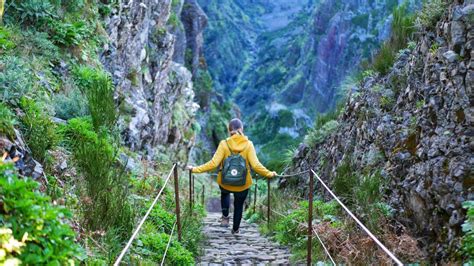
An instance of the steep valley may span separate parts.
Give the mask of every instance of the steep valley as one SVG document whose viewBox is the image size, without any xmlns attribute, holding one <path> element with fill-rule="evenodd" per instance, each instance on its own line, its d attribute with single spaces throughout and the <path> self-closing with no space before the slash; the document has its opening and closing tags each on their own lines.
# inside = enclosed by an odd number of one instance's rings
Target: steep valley
<svg viewBox="0 0 474 266">
<path fill-rule="evenodd" d="M 277 168 L 282 168 L 279 162 L 282 158 L 277 155 L 279 149 L 287 149 L 298 144 L 312 124 L 316 115 L 331 110 L 343 93 L 340 88 L 344 80 L 350 81 L 349 77 L 354 74 L 363 60 L 370 58 L 383 40 L 387 39 L 390 33 L 391 10 L 399 4 L 395 1 L 332 1 L 254 1 L 247 5 L 231 1 L 224 1 L 218 6 L 214 1 L 201 1 L 202 8 L 210 18 L 209 25 L 205 32 L 204 54 L 217 91 L 223 94 L 224 98 L 230 99 L 239 107 L 242 117 L 247 122 L 247 131 L 260 148 L 264 161 Z M 412 2 L 411 10 L 417 5 Z"/>
<path fill-rule="evenodd" d="M 309 169 L 313 169 L 351 210 L 403 263 L 418 265 L 474 265 L 473 123 L 474 83 L 474 0 L 155 0 L 127 1 L 113 0 L 0 0 L 0 153 L 0 265 L 111 265 L 120 257 L 122 265 L 206 265 L 210 262 L 303 264 L 306 260 L 308 228 L 319 234 L 327 249 L 314 239 L 312 245 L 313 264 L 329 264 L 328 251 L 339 265 L 393 265 L 393 261 L 369 238 L 317 181 L 313 195 L 309 193 Z M 256 176 L 245 205 L 243 234 L 239 236 L 216 224 L 220 213 L 206 213 L 220 208 L 220 191 L 212 174 L 193 176 L 185 167 L 210 161 L 219 142 L 228 136 L 227 123 L 232 117 L 243 118 L 246 134 L 254 142 L 259 160 L 269 169 L 284 174 L 269 181 Z M 312 195 L 313 219 L 307 219 Z M 301 225 L 311 221 L 312 227 Z"/>
</svg>

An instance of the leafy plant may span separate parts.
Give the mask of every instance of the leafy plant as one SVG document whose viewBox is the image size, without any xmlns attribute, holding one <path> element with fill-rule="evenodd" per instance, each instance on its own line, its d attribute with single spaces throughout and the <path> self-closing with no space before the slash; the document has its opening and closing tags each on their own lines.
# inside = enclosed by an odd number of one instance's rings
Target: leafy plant
<svg viewBox="0 0 474 266">
<path fill-rule="evenodd" d="M 71 23 L 54 20 L 50 21 L 50 25 L 52 33 L 51 34 L 51 38 L 55 43 L 66 46 L 78 45 L 86 38 L 91 35 L 91 31 L 88 26 L 84 21 L 76 21 Z"/>
<path fill-rule="evenodd" d="M 15 47 L 15 43 L 11 40 L 11 32 L 6 28 L 2 26 L 0 26 L 0 50 L 7 50 L 11 49 Z"/>
<path fill-rule="evenodd" d="M 25 245 L 27 235 L 26 233 L 21 241 L 16 240 L 13 236 L 13 233 L 11 229 L 3 227 L 0 227 L 0 263 L 3 265 L 9 265 L 16 266 L 21 264 L 21 260 L 17 258 L 21 253 L 22 249 Z"/>
<path fill-rule="evenodd" d="M 114 127 L 117 119 L 117 112 L 113 97 L 113 87 L 109 74 L 100 69 L 96 69 L 86 66 L 81 66 L 74 71 L 77 84 L 84 92 L 88 101 L 89 112 L 90 112 L 92 118 L 92 122 L 96 131 L 103 127 L 110 130 Z"/>
<path fill-rule="evenodd" d="M 17 176 L 11 165 L 0 164 L 0 227 L 12 229 L 14 239 L 23 239 L 25 244 L 18 257 L 24 264 L 31 265 L 47 264 L 54 265 L 67 264 L 72 265 L 76 259 L 82 259 L 84 254 L 80 247 L 75 241 L 75 233 L 65 221 L 72 216 L 69 211 L 63 207 L 58 206 L 54 206 L 49 202 L 49 198 L 39 192 L 37 183 L 27 178 L 21 179 Z"/>
<path fill-rule="evenodd" d="M 29 68 L 24 60 L 20 58 L 13 56 L 2 56 L 0 59 L 0 92 L 1 102 L 10 103 L 8 104 L 17 105 L 20 99 L 25 95 L 32 94 L 34 86 L 34 82 L 36 79 L 32 74 L 32 72 Z"/>
<path fill-rule="evenodd" d="M 38 26 L 44 24 L 48 19 L 57 17 L 57 7 L 48 0 L 13 0 L 7 7 L 7 15 L 6 19 L 12 22 L 15 21 L 30 26 L 39 24 Z"/>
<path fill-rule="evenodd" d="M 466 218 L 462 226 L 462 230 L 464 234 L 462 241 L 462 250 L 465 256 L 472 262 L 474 259 L 474 201 L 467 201 L 463 203 L 463 208 L 467 209 Z"/>
<path fill-rule="evenodd" d="M 44 163 L 48 154 L 48 150 L 52 149 L 59 141 L 59 136 L 56 130 L 56 126 L 49 116 L 45 112 L 41 106 L 33 100 L 28 98 L 22 98 L 20 105 L 24 113 L 24 115 L 20 117 L 21 127 L 25 137 L 25 140 L 32 153 L 34 158 L 40 162 Z"/>
<path fill-rule="evenodd" d="M 3 135 L 8 137 L 8 138 L 12 140 L 15 138 L 15 134 L 14 130 L 15 122 L 13 115 L 9 109 L 4 103 L 0 103 L 0 135 Z"/>
<path fill-rule="evenodd" d="M 149 263 L 157 263 L 162 261 L 164 252 L 166 248 L 170 235 L 166 233 L 160 233 L 151 231 L 147 231 L 147 232 L 140 235 L 139 240 L 139 246 L 133 249 L 133 253 L 137 256 L 136 260 L 144 261 L 143 260 L 145 257 L 145 261 Z M 187 251 L 177 240 L 172 238 L 170 246 L 165 259 L 166 264 L 173 265 L 190 265 L 194 264 L 194 259 L 191 252 Z"/>
</svg>

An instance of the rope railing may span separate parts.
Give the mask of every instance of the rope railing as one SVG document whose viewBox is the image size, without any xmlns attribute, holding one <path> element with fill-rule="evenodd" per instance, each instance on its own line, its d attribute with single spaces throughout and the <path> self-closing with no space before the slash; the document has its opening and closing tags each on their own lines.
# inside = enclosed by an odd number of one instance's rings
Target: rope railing
<svg viewBox="0 0 474 266">
<path fill-rule="evenodd" d="M 404 265 L 401 261 L 386 247 L 376 237 L 342 202 L 317 174 L 313 169 L 311 169 L 292 174 L 278 175 L 276 177 L 289 177 L 298 176 L 309 172 L 309 182 L 308 201 L 309 205 L 308 210 L 308 225 L 298 222 L 302 226 L 306 227 L 308 231 L 307 235 L 308 239 L 307 244 L 307 263 L 309 266 L 312 262 L 312 237 L 315 235 L 332 264 L 336 266 L 336 263 L 322 239 L 312 225 L 313 218 L 313 195 L 314 175 L 324 188 L 349 215 L 390 258 L 398 265 Z M 130 248 L 134 240 L 137 236 L 142 227 L 167 185 L 172 175 L 174 175 L 175 213 L 176 215 L 176 220 L 172 228 L 165 251 L 160 265 L 164 265 L 167 253 L 169 249 L 175 229 L 177 226 L 178 241 L 181 241 L 181 229 L 179 195 L 178 167 L 176 162 L 172 167 L 160 190 L 145 214 L 140 221 L 135 230 L 113 265 L 118 266 Z M 195 199 L 195 183 L 194 177 L 190 170 L 189 175 L 189 205 L 192 216 Z M 270 200 L 270 181 L 268 178 L 267 183 L 267 226 L 270 226 L 270 211 L 280 216 L 285 217 L 285 215 L 271 209 Z M 254 204 L 253 209 L 255 213 L 255 209 L 257 198 L 257 190 L 255 187 Z M 202 190 L 202 204 L 204 204 L 204 184 Z"/>
<path fill-rule="evenodd" d="M 403 263 L 384 245 L 377 238 L 373 233 L 371 233 L 369 229 L 352 213 L 332 191 L 319 176 L 315 171 L 311 169 L 311 173 L 316 176 L 317 179 L 330 194 L 343 208 L 350 216 L 350 217 L 356 221 L 356 222 L 369 236 L 391 259 L 395 261 L 397 265 L 403 265 Z"/>
<path fill-rule="evenodd" d="M 177 168 L 177 164 L 174 164 L 167 177 L 162 187 L 152 203 L 146 213 L 143 217 L 132 235 L 117 259 L 113 265 L 118 266 L 127 252 L 131 245 L 133 241 L 136 237 L 141 228 L 148 217 L 159 198 L 163 192 L 170 178 Z"/>
<path fill-rule="evenodd" d="M 313 179 L 315 175 L 318 182 L 319 181 L 323 186 L 338 203 L 349 215 L 369 236 L 397 265 L 404 265 L 387 247 L 385 247 L 382 243 L 372 232 L 352 213 L 332 191 L 316 173 L 312 168 L 308 170 L 303 171 L 293 174 L 277 175 L 277 177 L 292 177 L 301 175 L 309 172 L 309 182 L 308 201 L 309 205 L 308 212 L 308 225 L 306 225 L 299 223 L 308 229 L 307 262 L 309 266 L 312 262 L 312 255 L 311 251 L 312 247 L 312 239 L 313 233 L 316 237 L 323 248 L 326 254 L 334 265 L 336 264 L 329 251 L 319 235 L 312 226 L 312 218 L 313 210 L 312 206 L 313 196 L 313 186 L 314 182 Z M 268 182 L 268 186 L 267 191 L 268 195 L 267 202 L 267 225 L 269 226 L 271 217 L 270 216 L 270 211 L 286 218 L 286 216 L 276 211 L 271 209 L 270 200 L 270 183 Z M 254 207 L 254 213 L 255 211 L 255 205 Z M 256 201 L 256 197 L 254 200 Z"/>
<path fill-rule="evenodd" d="M 176 220 L 172 228 L 172 230 L 170 234 L 170 237 L 169 237 L 165 251 L 163 255 L 163 257 L 160 265 L 163 266 L 165 261 L 166 256 L 170 246 L 172 238 L 177 222 Z"/>
</svg>

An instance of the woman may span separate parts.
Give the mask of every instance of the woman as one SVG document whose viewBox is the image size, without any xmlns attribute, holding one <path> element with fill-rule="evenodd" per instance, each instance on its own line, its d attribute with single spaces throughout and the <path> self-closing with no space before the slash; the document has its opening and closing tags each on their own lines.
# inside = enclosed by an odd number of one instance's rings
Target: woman
<svg viewBox="0 0 474 266">
<path fill-rule="evenodd" d="M 232 234 L 238 234 L 245 200 L 248 194 L 249 189 L 252 184 L 252 179 L 250 169 L 265 177 L 270 178 L 276 176 L 276 172 L 271 172 L 262 165 L 257 158 L 255 149 L 252 142 L 244 135 L 242 122 L 238 119 L 233 119 L 229 122 L 228 129 L 231 137 L 221 141 L 213 157 L 209 162 L 197 167 L 188 166 L 188 169 L 195 173 L 201 173 L 211 171 L 220 166 L 220 170 L 218 176 L 217 181 L 221 190 L 221 199 L 222 217 L 220 221 L 222 226 L 229 226 L 229 221 L 230 193 L 234 193 L 234 214 Z M 244 184 L 239 186 L 223 184 L 222 167 L 226 158 L 233 154 L 239 153 L 245 160 L 247 172 L 245 178 Z"/>
</svg>

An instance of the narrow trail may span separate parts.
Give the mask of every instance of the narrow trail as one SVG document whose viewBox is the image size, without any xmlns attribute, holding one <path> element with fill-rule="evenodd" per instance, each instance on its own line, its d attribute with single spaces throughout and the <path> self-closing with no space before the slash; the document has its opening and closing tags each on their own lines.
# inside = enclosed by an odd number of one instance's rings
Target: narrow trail
<svg viewBox="0 0 474 266">
<path fill-rule="evenodd" d="M 219 219 L 222 214 L 215 212 L 209 212 L 204 221 L 204 233 L 207 238 L 203 254 L 198 265 L 212 265 L 216 264 L 233 265 L 253 264 L 262 265 L 270 264 L 289 265 L 290 252 L 287 248 L 282 247 L 261 235 L 258 231 L 257 225 L 248 223 L 242 218 L 240 234 L 236 236 L 231 234 L 231 228 L 220 227 Z"/>
</svg>

